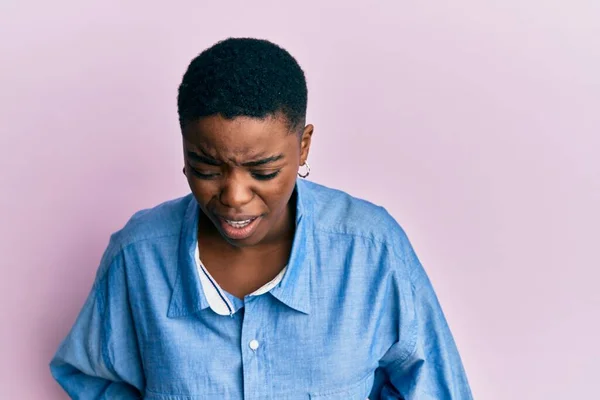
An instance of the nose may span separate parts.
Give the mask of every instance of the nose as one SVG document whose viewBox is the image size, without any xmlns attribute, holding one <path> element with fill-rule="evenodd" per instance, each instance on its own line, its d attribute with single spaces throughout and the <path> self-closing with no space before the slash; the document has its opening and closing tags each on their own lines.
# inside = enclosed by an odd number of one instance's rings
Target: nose
<svg viewBox="0 0 600 400">
<path fill-rule="evenodd" d="M 241 177 L 234 173 L 232 173 L 223 183 L 219 197 L 220 202 L 227 207 L 240 210 L 253 199 L 253 193 L 249 184 Z"/>
</svg>

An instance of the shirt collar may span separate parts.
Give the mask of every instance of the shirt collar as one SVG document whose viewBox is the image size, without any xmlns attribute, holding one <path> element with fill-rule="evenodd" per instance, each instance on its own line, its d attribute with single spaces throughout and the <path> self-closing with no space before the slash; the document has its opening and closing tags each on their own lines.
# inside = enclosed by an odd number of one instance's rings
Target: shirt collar
<svg viewBox="0 0 600 400">
<path fill-rule="evenodd" d="M 208 301 L 204 295 L 199 277 L 196 269 L 195 254 L 195 250 L 197 246 L 197 230 L 199 214 L 199 207 L 193 195 L 189 195 L 189 203 L 183 219 L 180 235 L 178 254 L 178 263 L 177 274 L 167 315 L 170 318 L 184 317 L 209 307 Z"/>
<path fill-rule="evenodd" d="M 271 290 L 271 294 L 280 301 L 289 307 L 306 314 L 309 314 L 311 309 L 311 287 L 312 279 L 311 275 L 313 258 L 313 238 L 312 201 L 307 182 L 303 180 L 298 180 L 296 184 L 296 228 L 290 257 L 287 269 L 282 279 L 281 283 Z"/>
<path fill-rule="evenodd" d="M 296 203 L 296 230 L 293 241 L 292 249 L 288 265 L 281 282 L 270 291 L 272 295 L 287 306 L 306 314 L 310 314 L 311 304 L 310 298 L 313 243 L 312 233 L 311 205 L 307 185 L 303 180 L 298 180 L 295 187 Z M 167 315 L 170 318 L 184 317 L 208 308 L 209 304 L 203 290 L 197 268 L 195 257 L 197 245 L 197 228 L 200 211 L 194 196 L 189 195 L 189 203 L 182 222 L 178 253 L 178 269 Z"/>
</svg>

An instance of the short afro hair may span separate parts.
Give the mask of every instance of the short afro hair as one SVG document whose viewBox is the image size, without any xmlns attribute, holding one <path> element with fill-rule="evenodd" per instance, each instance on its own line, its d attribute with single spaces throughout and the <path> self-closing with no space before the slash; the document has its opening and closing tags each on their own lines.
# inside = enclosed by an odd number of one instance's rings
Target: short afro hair
<svg viewBox="0 0 600 400">
<path fill-rule="evenodd" d="M 260 118 L 281 114 L 286 117 L 291 130 L 299 129 L 305 122 L 307 103 L 307 86 L 304 72 L 294 58 L 287 51 L 275 44 L 266 40 L 247 38 L 230 38 L 219 42 L 206 50 L 192 60 L 184 76 L 178 92 L 178 110 L 180 126 L 206 116 L 217 115 L 230 119 L 240 116 Z"/>
</svg>

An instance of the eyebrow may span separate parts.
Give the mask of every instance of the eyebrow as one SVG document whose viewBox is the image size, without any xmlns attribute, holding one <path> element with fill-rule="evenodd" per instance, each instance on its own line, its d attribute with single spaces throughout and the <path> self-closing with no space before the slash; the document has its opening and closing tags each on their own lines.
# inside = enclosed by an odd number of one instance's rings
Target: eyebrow
<svg viewBox="0 0 600 400">
<path fill-rule="evenodd" d="M 214 166 L 218 166 L 222 165 L 222 162 L 216 160 L 205 154 L 199 154 L 188 150 L 187 154 L 189 158 L 195 161 L 203 163 L 209 165 Z M 245 167 L 256 167 L 265 165 L 274 162 L 278 161 L 284 158 L 283 154 L 273 156 L 253 161 L 243 162 L 245 163 L 240 164 Z"/>
<path fill-rule="evenodd" d="M 242 166 L 247 167 L 256 167 L 278 161 L 284 158 L 284 154 L 280 154 L 278 155 L 269 157 L 262 159 L 259 160 L 242 163 Z"/>
<path fill-rule="evenodd" d="M 222 165 L 222 163 L 205 155 L 199 154 L 191 151 L 187 151 L 187 156 L 191 159 L 197 162 L 200 162 L 209 165 L 214 166 L 218 166 Z"/>
</svg>

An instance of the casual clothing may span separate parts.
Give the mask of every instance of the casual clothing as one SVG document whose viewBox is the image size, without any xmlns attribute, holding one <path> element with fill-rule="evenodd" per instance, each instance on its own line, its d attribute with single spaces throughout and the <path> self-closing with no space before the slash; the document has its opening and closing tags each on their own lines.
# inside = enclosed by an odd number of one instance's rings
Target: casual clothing
<svg viewBox="0 0 600 400">
<path fill-rule="evenodd" d="M 76 322 L 50 364 L 53 376 L 74 399 L 126 399 L 141 398 L 154 400 L 239 399 L 345 399 L 472 399 L 460 357 L 433 289 L 403 230 L 383 208 L 309 181 L 299 180 L 296 185 L 296 229 L 289 263 L 276 279 L 242 300 L 224 291 L 203 267 L 197 251 L 197 227 L 201 212 L 192 194 L 135 214 L 123 229 L 112 235 L 103 257 L 92 290 Z"/>
</svg>

